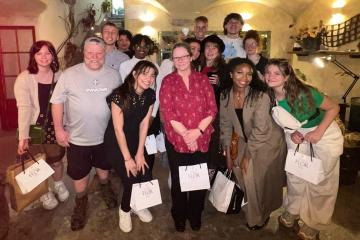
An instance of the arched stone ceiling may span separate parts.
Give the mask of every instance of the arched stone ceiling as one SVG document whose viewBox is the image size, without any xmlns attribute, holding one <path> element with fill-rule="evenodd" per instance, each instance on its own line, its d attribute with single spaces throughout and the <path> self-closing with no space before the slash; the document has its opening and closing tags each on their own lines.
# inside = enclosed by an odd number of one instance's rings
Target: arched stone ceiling
<svg viewBox="0 0 360 240">
<path fill-rule="evenodd" d="M 272 8 L 276 8 L 281 9 L 294 18 L 298 17 L 314 0 L 156 0 L 161 4 L 175 17 L 182 17 L 186 18 L 190 15 L 196 15 L 201 12 L 208 9 L 213 8 L 226 4 L 241 2 L 245 2 L 256 3 L 264 5 Z"/>
</svg>

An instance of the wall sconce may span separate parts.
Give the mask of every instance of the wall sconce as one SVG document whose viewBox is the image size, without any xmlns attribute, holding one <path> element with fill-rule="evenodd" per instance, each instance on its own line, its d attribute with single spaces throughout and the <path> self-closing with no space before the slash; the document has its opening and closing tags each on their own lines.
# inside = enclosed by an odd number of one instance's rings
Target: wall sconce
<svg viewBox="0 0 360 240">
<path fill-rule="evenodd" d="M 334 13 L 336 14 L 332 14 L 332 16 L 330 20 L 329 21 L 330 25 L 340 24 L 341 23 L 345 21 L 345 16 L 343 14 L 339 13 Z"/>
<path fill-rule="evenodd" d="M 344 0 L 336 0 L 334 3 L 333 1 L 332 8 L 342 8 L 346 5 L 346 1 Z"/>
<path fill-rule="evenodd" d="M 314 62 L 318 67 L 323 68 L 325 65 L 324 60 L 331 62 L 338 67 L 343 71 L 343 74 L 351 76 L 353 79 L 352 83 L 350 85 L 344 94 L 342 98 L 345 104 L 346 102 L 346 98 L 347 96 L 355 85 L 358 80 L 359 80 L 360 76 L 355 73 L 338 61 L 334 55 L 329 55 L 327 56 L 314 58 Z"/>
<path fill-rule="evenodd" d="M 148 26 L 143 26 L 145 27 L 141 28 L 140 32 L 141 34 L 149 36 L 151 38 L 157 37 L 156 36 L 156 29 L 153 28 L 153 27 L 146 25 Z"/>
<path fill-rule="evenodd" d="M 141 21 L 146 23 L 151 22 L 155 19 L 155 15 L 151 12 L 146 10 L 144 12 L 140 14 L 139 18 Z"/>
<path fill-rule="evenodd" d="M 254 15 L 248 12 L 243 12 L 239 14 L 242 16 L 243 20 L 248 20 L 252 18 L 253 16 Z"/>
<path fill-rule="evenodd" d="M 251 24 L 245 23 L 243 26 L 242 31 L 244 31 L 245 32 L 250 30 L 254 28 L 250 25 Z"/>
<path fill-rule="evenodd" d="M 325 65 L 324 60 L 331 62 L 338 67 L 343 71 L 343 74 L 348 75 L 353 78 L 352 82 L 348 88 L 346 90 L 342 98 L 344 102 L 343 104 L 340 104 L 340 118 L 344 123 L 345 121 L 345 114 L 347 105 L 346 100 L 346 98 L 357 82 L 359 80 L 360 76 L 355 73 L 338 61 L 334 55 L 330 55 L 322 57 L 318 57 L 314 59 L 314 63 L 319 67 L 323 68 Z"/>
</svg>

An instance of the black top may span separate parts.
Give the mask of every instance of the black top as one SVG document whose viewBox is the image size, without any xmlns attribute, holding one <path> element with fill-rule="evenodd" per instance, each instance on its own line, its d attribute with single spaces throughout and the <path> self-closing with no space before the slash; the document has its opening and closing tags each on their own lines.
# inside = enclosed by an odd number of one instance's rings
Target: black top
<svg viewBox="0 0 360 240">
<path fill-rule="evenodd" d="M 129 95 L 129 101 L 127 107 L 124 106 L 124 102 L 116 90 L 106 98 L 109 105 L 113 102 L 122 109 L 123 113 L 124 121 L 123 129 L 130 154 L 134 158 L 138 148 L 140 123 L 145 117 L 150 107 L 155 101 L 156 98 L 155 91 L 151 89 L 146 89 L 141 96 L 132 91 Z M 119 146 L 116 137 L 113 125 L 112 118 L 110 118 L 105 134 L 104 139 L 105 148 L 107 153 L 106 157 L 108 162 L 113 166 L 115 170 L 118 170 L 120 166 L 119 163 L 124 160 Z"/>
<path fill-rule="evenodd" d="M 40 111 L 36 124 L 43 126 L 46 116 L 49 101 L 49 97 L 52 84 L 46 84 L 38 83 L 38 95 Z M 47 123 L 44 129 L 46 133 L 45 135 L 45 139 L 43 143 L 44 144 L 52 144 L 56 143 L 55 133 L 51 111 L 51 109 L 49 109 Z"/>
<path fill-rule="evenodd" d="M 267 65 L 268 61 L 268 59 L 267 58 L 262 56 L 261 54 L 260 57 L 259 61 L 255 66 L 255 67 L 263 76 L 265 73 L 265 66 Z"/>
<path fill-rule="evenodd" d="M 247 141 L 247 137 L 244 130 L 243 112 L 243 109 L 241 108 L 236 108 L 235 111 L 237 116 L 240 123 L 240 124 L 243 134 L 245 141 L 246 143 Z"/>
</svg>

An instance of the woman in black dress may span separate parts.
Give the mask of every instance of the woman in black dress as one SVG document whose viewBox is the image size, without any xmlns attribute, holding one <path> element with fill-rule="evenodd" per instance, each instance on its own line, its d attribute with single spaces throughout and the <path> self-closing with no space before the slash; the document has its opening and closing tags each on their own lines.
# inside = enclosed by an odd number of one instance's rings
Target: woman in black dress
<svg viewBox="0 0 360 240">
<path fill-rule="evenodd" d="M 152 63 L 148 61 L 139 61 L 134 67 L 130 74 L 126 78 L 123 85 L 114 90 L 107 98 L 109 104 L 111 108 L 112 116 L 105 133 L 104 142 L 106 149 L 106 159 L 110 162 L 117 173 L 119 174 L 122 181 L 124 190 L 119 211 L 119 223 L 120 229 L 124 232 L 130 232 L 132 227 L 130 211 L 138 215 L 141 221 L 148 222 L 152 221 L 152 216 L 149 210 L 145 209 L 138 211 L 131 209 L 130 204 L 132 184 L 152 180 L 152 175 L 144 156 L 144 145 L 149 125 L 149 121 L 153 108 L 153 104 L 155 101 L 155 92 L 149 87 L 153 84 L 158 73 L 157 67 Z"/>
</svg>

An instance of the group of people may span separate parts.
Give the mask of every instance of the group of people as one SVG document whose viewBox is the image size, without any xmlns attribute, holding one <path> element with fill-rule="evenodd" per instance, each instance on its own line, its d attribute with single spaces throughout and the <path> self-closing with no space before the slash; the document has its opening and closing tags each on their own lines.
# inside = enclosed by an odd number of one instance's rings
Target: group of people
<svg viewBox="0 0 360 240">
<path fill-rule="evenodd" d="M 147 36 L 139 34 L 133 36 L 126 30 L 119 31 L 114 23 L 106 22 L 102 28 L 101 37 L 89 37 L 84 44 L 84 62 L 69 68 L 60 74 L 58 60 L 54 48 L 49 41 L 37 41 L 31 48 L 28 68 L 18 76 L 14 87 L 19 116 L 19 138 L 18 153 L 23 154 L 27 151 L 46 151 L 48 161 L 54 169 L 54 189 L 40 198 L 45 209 L 52 209 L 69 198 L 69 192 L 62 180 L 63 174 L 62 159 L 66 151 L 68 176 L 73 180 L 76 195 L 74 209 L 71 219 L 71 229 L 75 231 L 83 228 L 86 222 L 87 192 L 90 171 L 94 166 L 101 185 L 101 193 L 108 207 L 113 208 L 118 206 L 116 193 L 112 190 L 108 172 L 112 169 L 120 176 L 123 186 L 123 192 L 119 209 L 119 227 L 124 233 L 132 230 L 131 213 L 135 214 L 144 222 L 152 222 L 152 214 L 147 208 L 136 212 L 130 205 L 132 184 L 151 180 L 154 155 L 148 155 L 144 147 L 146 137 L 151 134 L 158 134 L 163 127 L 171 177 L 172 214 L 176 231 L 185 232 L 187 219 L 195 232 L 201 228 L 206 190 L 181 192 L 179 167 L 206 163 L 209 168 L 209 178 L 213 177 L 215 169 L 223 167 L 234 173 L 239 184 L 244 191 L 247 203 L 243 208 L 249 230 L 259 230 L 266 226 L 272 212 L 283 205 L 285 210 L 278 219 L 280 226 L 296 231 L 301 239 L 317 239 L 320 232 L 330 221 L 335 204 L 338 187 L 339 169 L 339 157 L 342 152 L 342 135 L 334 120 L 339 110 L 338 106 L 322 93 L 298 79 L 288 60 L 282 59 L 267 59 L 259 53 L 260 41 L 258 32 L 250 29 L 242 39 L 240 33 L 244 22 L 240 14 L 232 13 L 224 18 L 224 36 L 206 35 L 208 20 L 204 15 L 195 19 L 194 36 L 174 45 L 172 51 L 172 58 L 164 60 L 160 66 L 146 59 L 153 52 L 153 41 Z M 296 149 L 302 153 L 310 155 L 309 144 L 313 146 L 315 156 L 324 162 L 325 179 L 317 186 L 283 170 L 288 149 Z M 307 122 L 298 129 L 288 129 L 285 124 L 276 123 L 272 117 L 273 106 L 281 106 L 300 122 Z M 45 126 L 46 137 L 41 147 L 29 144 L 29 130 L 32 123 Z M 238 138 L 236 158 L 230 157 L 230 148 L 234 134 Z M 283 200 L 283 186 L 287 186 L 287 193 Z"/>
</svg>

